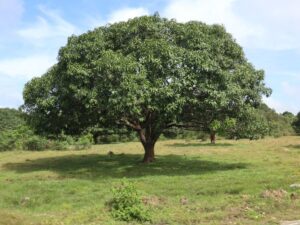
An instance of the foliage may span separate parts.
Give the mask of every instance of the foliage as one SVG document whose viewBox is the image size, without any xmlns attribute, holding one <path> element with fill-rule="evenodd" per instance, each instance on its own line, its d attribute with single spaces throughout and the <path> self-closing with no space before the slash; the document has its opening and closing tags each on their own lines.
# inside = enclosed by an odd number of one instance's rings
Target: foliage
<svg viewBox="0 0 300 225">
<path fill-rule="evenodd" d="M 209 136 L 208 133 L 202 131 L 198 131 L 200 132 L 197 132 L 197 138 L 195 139 L 200 139 L 202 141 L 206 141 L 207 140 Z"/>
<path fill-rule="evenodd" d="M 218 130 L 220 133 L 229 138 L 237 138 L 235 139 L 244 138 L 248 138 L 252 140 L 262 138 L 266 136 L 271 136 L 278 137 L 282 136 L 293 135 L 294 133 L 292 126 L 292 121 L 295 119 L 292 119 L 291 114 L 279 114 L 274 111 L 264 104 L 261 104 L 257 109 L 249 108 L 242 113 L 236 118 L 229 118 L 222 124 L 221 129 Z"/>
<path fill-rule="evenodd" d="M 30 137 L 34 135 L 33 131 L 28 127 L 26 126 L 19 126 L 18 128 L 9 130 L 6 130 L 0 133 L 0 151 L 5 151 L 19 149 L 23 149 L 23 143 Z"/>
<path fill-rule="evenodd" d="M 67 134 L 80 134 L 90 127 L 128 127 L 138 132 L 141 141 L 145 149 L 147 160 L 153 161 L 155 143 L 164 130 L 176 126 L 188 126 L 197 123 L 206 128 L 215 120 L 223 121 L 227 116 L 234 118 L 238 115 L 247 107 L 260 105 L 262 95 L 270 95 L 270 90 L 264 86 L 264 72 L 256 69 L 247 61 L 241 48 L 223 26 L 217 25 L 209 25 L 194 21 L 182 23 L 162 18 L 157 13 L 153 16 L 145 16 L 132 19 L 127 22 L 116 23 L 101 27 L 78 36 L 70 36 L 67 45 L 61 48 L 58 55 L 58 63 L 51 68 L 46 74 L 27 83 L 23 92 L 24 102 L 23 109 L 30 117 L 30 123 L 40 133 L 52 133 L 59 134 L 62 130 Z"/>
<path fill-rule="evenodd" d="M 164 131 L 163 130 L 162 136 L 167 139 L 174 139 L 178 138 L 180 130 L 177 128 L 170 128 L 172 129 L 168 129 Z"/>
<path fill-rule="evenodd" d="M 94 142 L 97 144 L 108 143 L 112 143 L 125 142 L 137 140 L 136 133 L 126 128 L 108 128 L 110 127 L 104 128 L 93 127 L 88 129 L 88 132 L 92 134 L 93 136 Z"/>
<path fill-rule="evenodd" d="M 262 138 L 269 134 L 270 130 L 270 127 L 268 126 L 268 122 L 264 116 L 264 115 L 259 112 L 258 110 L 254 109 L 249 109 L 243 116 L 242 118 L 238 120 L 237 125 L 237 130 L 236 137 L 239 138 L 248 138 L 251 140 Z"/>
<path fill-rule="evenodd" d="M 84 149 L 90 148 L 92 146 L 93 142 L 93 138 L 92 134 L 84 134 L 86 135 L 81 135 L 75 143 L 75 148 L 79 150 Z"/>
<path fill-rule="evenodd" d="M 291 114 L 279 114 L 274 110 L 269 108 L 266 104 L 262 104 L 259 109 L 258 113 L 264 116 L 267 122 L 269 129 L 269 131 L 268 135 L 276 137 L 292 135 L 295 133 L 292 124 L 294 120 L 295 119 L 291 117 Z"/>
<path fill-rule="evenodd" d="M 299 112 L 296 117 L 292 124 L 295 131 L 299 136 L 300 132 L 300 112 Z"/>
<path fill-rule="evenodd" d="M 221 122 L 217 120 L 214 120 L 210 123 L 209 128 L 211 131 L 216 132 L 216 131 L 220 130 L 221 126 Z"/>
<path fill-rule="evenodd" d="M 182 128 L 173 127 L 164 131 L 163 130 L 162 137 L 159 139 L 181 139 L 192 140 L 199 139 L 203 141 L 207 140 L 208 136 L 208 133 L 200 130 L 196 130 L 190 129 L 190 130 Z"/>
<path fill-rule="evenodd" d="M 91 134 L 83 135 L 78 137 L 77 140 L 69 136 L 63 134 L 58 137 L 53 138 L 49 138 L 42 136 L 34 134 L 33 130 L 27 126 L 20 126 L 13 130 L 7 130 L 0 133 L 0 151 L 21 150 L 30 150 L 34 151 L 49 150 L 63 150 L 75 148 L 76 149 L 85 149 L 90 148 L 93 143 L 92 136 Z"/>
<path fill-rule="evenodd" d="M 0 133 L 7 130 L 13 130 L 20 126 L 25 125 L 25 121 L 23 117 L 24 117 L 20 111 L 13 109 L 4 108 L 0 108 Z"/>
<path fill-rule="evenodd" d="M 296 117 L 293 113 L 286 111 L 282 113 L 282 116 L 290 123 L 288 124 L 292 124 L 296 119 Z"/>
<path fill-rule="evenodd" d="M 259 113 L 258 109 L 248 108 L 249 109 L 240 114 L 238 118 L 236 119 L 230 118 L 226 119 L 221 131 L 226 137 L 231 138 L 239 139 L 242 138 L 247 138 L 251 140 L 262 138 L 268 135 L 269 133 L 269 129 L 266 118 L 261 114 Z"/>
<path fill-rule="evenodd" d="M 47 139 L 46 139 L 42 137 L 36 136 L 38 135 L 34 135 L 30 137 L 29 137 L 23 141 L 22 148 L 25 150 L 30 150 L 39 151 L 47 149 L 49 147 Z"/>
<path fill-rule="evenodd" d="M 122 183 L 119 187 L 113 188 L 112 193 L 113 191 L 113 199 L 110 201 L 111 211 L 112 216 L 118 220 L 129 221 L 136 220 L 142 222 L 146 221 L 150 221 L 150 216 L 148 212 L 142 202 L 140 194 L 138 192 L 135 187 L 132 183 L 125 180 L 124 179 Z"/>
</svg>

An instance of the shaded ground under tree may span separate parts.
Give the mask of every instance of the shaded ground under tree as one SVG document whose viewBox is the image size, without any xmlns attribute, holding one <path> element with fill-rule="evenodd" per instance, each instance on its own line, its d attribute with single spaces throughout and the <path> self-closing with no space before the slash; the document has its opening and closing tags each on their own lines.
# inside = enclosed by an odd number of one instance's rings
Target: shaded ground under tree
<svg viewBox="0 0 300 225">
<path fill-rule="evenodd" d="M 248 165 L 244 163 L 228 163 L 213 161 L 202 160 L 198 157 L 190 157 L 174 155 L 170 155 L 158 156 L 157 163 L 148 165 L 146 166 L 140 163 L 140 155 L 130 154 L 120 154 L 109 156 L 110 155 L 91 154 L 87 155 L 72 155 L 41 158 L 18 163 L 6 163 L 4 166 L 5 169 L 15 171 L 19 173 L 24 173 L 48 170 L 58 173 L 63 178 L 75 178 L 90 179 L 110 177 L 112 178 L 131 177 L 154 176 L 192 175 L 197 174 L 212 173 L 222 171 L 240 169 L 245 169 Z"/>
<path fill-rule="evenodd" d="M 208 147 L 212 148 L 219 147 L 228 147 L 233 146 L 233 144 L 227 143 L 216 143 L 213 145 L 210 143 L 173 143 L 175 144 L 171 144 L 167 146 L 174 147 Z"/>
</svg>

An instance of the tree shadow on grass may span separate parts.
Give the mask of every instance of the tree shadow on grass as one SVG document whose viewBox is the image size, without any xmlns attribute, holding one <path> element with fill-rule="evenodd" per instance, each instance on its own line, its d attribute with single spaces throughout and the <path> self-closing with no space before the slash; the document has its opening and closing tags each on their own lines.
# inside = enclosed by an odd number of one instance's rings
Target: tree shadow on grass
<svg viewBox="0 0 300 225">
<path fill-rule="evenodd" d="M 300 144 L 296 145 L 288 145 L 284 147 L 290 148 L 297 149 L 295 150 L 300 150 Z"/>
<path fill-rule="evenodd" d="M 172 147 L 213 147 L 211 148 L 218 147 L 226 147 L 233 146 L 233 144 L 227 143 L 217 143 L 213 144 L 209 143 L 173 143 L 175 144 L 170 144 L 167 146 Z"/>
<path fill-rule="evenodd" d="M 156 162 L 149 164 L 140 163 L 141 159 L 141 155 L 127 154 L 120 154 L 111 156 L 95 154 L 90 154 L 88 155 L 73 155 L 54 157 L 44 158 L 18 163 L 8 163 L 4 165 L 5 169 L 15 171 L 19 173 L 25 173 L 39 171 L 50 171 L 57 172 L 61 178 L 70 178 L 93 179 L 110 177 L 111 178 L 153 176 L 159 176 L 164 175 L 168 176 L 179 175 L 179 176 L 192 175 L 208 173 L 213 173 L 219 171 L 242 169 L 246 168 L 247 164 L 241 163 L 230 163 L 202 160 L 196 157 L 190 158 L 184 156 L 172 155 L 158 156 Z"/>
</svg>

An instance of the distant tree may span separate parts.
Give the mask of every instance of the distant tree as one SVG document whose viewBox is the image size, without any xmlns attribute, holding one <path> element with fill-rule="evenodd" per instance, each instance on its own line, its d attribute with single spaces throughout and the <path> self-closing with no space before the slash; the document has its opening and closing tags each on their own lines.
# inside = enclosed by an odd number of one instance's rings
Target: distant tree
<svg viewBox="0 0 300 225">
<path fill-rule="evenodd" d="M 25 121 L 23 117 L 21 112 L 15 109 L 4 108 L 0 108 L 0 132 L 2 132 L 8 130 L 13 130 L 19 127 L 20 126 L 25 125 Z"/>
<path fill-rule="evenodd" d="M 295 116 L 292 112 L 286 111 L 282 113 L 283 116 L 290 117 L 294 118 Z"/>
<path fill-rule="evenodd" d="M 261 113 L 259 109 L 252 108 L 248 108 L 248 110 L 246 110 L 239 115 L 234 121 L 234 122 L 229 123 L 229 125 L 225 126 L 224 132 L 227 137 L 238 139 L 243 138 L 247 138 L 251 140 L 260 139 L 258 138 L 263 138 L 268 135 L 269 135 L 269 129 L 268 122 L 265 116 Z"/>
<path fill-rule="evenodd" d="M 219 120 L 215 120 L 211 122 L 209 126 L 210 140 L 212 144 L 215 144 L 216 140 L 216 134 L 222 127 L 221 122 Z"/>
<path fill-rule="evenodd" d="M 289 124 L 291 124 L 295 121 L 296 117 L 293 113 L 286 111 L 282 113 L 282 115 Z"/>
<path fill-rule="evenodd" d="M 300 111 L 296 116 L 295 120 L 292 125 L 293 125 L 293 127 L 295 131 L 299 136 L 300 132 Z"/>
<path fill-rule="evenodd" d="M 286 116 L 290 114 L 287 114 L 283 115 L 278 113 L 274 110 L 269 108 L 266 104 L 262 104 L 259 108 L 259 113 L 263 115 L 265 115 L 264 116 L 268 122 L 269 131 L 269 135 L 272 136 L 278 137 L 280 136 L 293 135 L 294 133 L 293 127 L 292 126 L 292 122 L 289 117 Z"/>
<path fill-rule="evenodd" d="M 255 139 L 262 138 L 265 136 L 273 136 L 277 137 L 287 135 L 293 135 L 294 131 L 292 127 L 292 121 L 294 121 L 294 115 L 290 113 L 279 114 L 275 111 L 271 109 L 265 104 L 261 104 L 258 108 L 250 108 L 242 112 L 239 116 L 234 119 L 235 121 L 234 126 L 232 122 L 230 126 L 224 126 L 223 133 L 226 136 L 230 138 L 244 138 Z"/>
<path fill-rule="evenodd" d="M 164 130 L 174 127 L 200 127 L 206 130 L 214 120 L 222 121 L 228 116 L 234 118 L 246 108 L 260 105 L 262 95 L 270 95 L 270 90 L 264 86 L 264 72 L 256 69 L 247 61 L 241 48 L 223 26 L 215 25 L 210 26 L 200 22 L 177 23 L 176 21 L 160 18 L 157 14 L 154 16 L 145 16 L 95 29 L 79 36 L 71 36 L 66 46 L 60 49 L 58 57 L 58 63 L 40 78 L 35 78 L 26 84 L 23 95 L 25 103 L 22 109 L 31 116 L 30 121 L 39 132 L 52 133 L 58 133 L 63 130 L 66 134 L 77 134 L 92 126 L 99 125 L 99 127 L 124 126 L 136 131 L 145 150 L 143 162 L 152 162 L 154 158 L 154 145 Z"/>
</svg>

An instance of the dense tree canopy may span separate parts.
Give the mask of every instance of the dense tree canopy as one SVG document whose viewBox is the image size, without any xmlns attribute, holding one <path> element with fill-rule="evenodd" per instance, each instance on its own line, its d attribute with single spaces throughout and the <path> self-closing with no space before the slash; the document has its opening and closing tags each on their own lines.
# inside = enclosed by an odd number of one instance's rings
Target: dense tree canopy
<svg viewBox="0 0 300 225">
<path fill-rule="evenodd" d="M 25 120 L 23 117 L 21 112 L 15 109 L 4 108 L 0 108 L 0 132 L 2 132 L 8 130 L 13 130 L 25 124 Z"/>
<path fill-rule="evenodd" d="M 295 130 L 295 131 L 299 136 L 300 132 L 300 111 L 296 116 L 296 117 L 293 122 L 293 126 Z"/>
<path fill-rule="evenodd" d="M 62 131 L 69 134 L 80 133 L 89 127 L 98 126 L 125 126 L 137 131 L 145 150 L 144 162 L 151 162 L 154 158 L 154 146 L 161 133 L 166 129 L 175 126 L 192 126 L 207 127 L 215 120 L 221 121 L 227 118 L 233 118 L 247 108 L 259 105 L 261 101 L 261 96 L 270 94 L 270 90 L 264 86 L 264 72 L 256 69 L 247 61 L 241 48 L 223 26 L 206 24 L 194 21 L 186 23 L 179 23 L 173 20 L 167 20 L 156 15 L 136 18 L 131 20 L 101 27 L 78 36 L 71 36 L 66 46 L 60 49 L 58 57 L 58 63 L 40 78 L 35 78 L 26 84 L 24 91 L 24 110 L 31 115 L 31 122 L 37 130 L 48 133 L 58 133 Z"/>
</svg>

